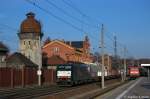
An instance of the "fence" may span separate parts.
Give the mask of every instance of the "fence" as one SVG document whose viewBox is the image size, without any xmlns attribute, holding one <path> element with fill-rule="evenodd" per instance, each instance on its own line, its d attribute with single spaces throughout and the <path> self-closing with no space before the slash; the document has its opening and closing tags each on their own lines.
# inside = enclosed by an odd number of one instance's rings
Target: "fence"
<svg viewBox="0 0 150 99">
<path fill-rule="evenodd" d="M 56 82 L 56 71 L 53 69 L 45 69 L 41 70 L 43 71 L 42 75 L 43 73 L 42 77 L 42 80 L 43 84 L 52 84 Z"/>
<path fill-rule="evenodd" d="M 38 84 L 38 82 L 37 69 L 36 68 L 32 68 L 26 67 L 22 69 L 11 68 L 5 67 L 6 68 L 2 67 L 4 68 L 0 68 L 0 87 L 22 87 L 36 85 Z M 55 77 L 56 73 L 55 70 L 51 69 L 42 69 L 42 84 L 50 84 L 55 83 L 56 79 L 56 75 Z"/>
</svg>

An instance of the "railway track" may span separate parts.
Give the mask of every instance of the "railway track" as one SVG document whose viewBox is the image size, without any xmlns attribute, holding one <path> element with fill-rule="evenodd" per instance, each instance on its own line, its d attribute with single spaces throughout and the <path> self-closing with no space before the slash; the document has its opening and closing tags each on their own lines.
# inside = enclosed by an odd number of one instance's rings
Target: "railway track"
<svg viewBox="0 0 150 99">
<path fill-rule="evenodd" d="M 55 93 L 47 95 L 48 96 L 44 96 L 37 98 L 40 99 L 64 99 L 77 95 L 85 93 L 96 89 L 100 89 L 101 87 L 99 86 L 101 86 L 100 82 L 96 82 L 96 83 L 89 84 L 76 87 L 72 88 L 71 86 L 71 89 L 60 92 Z M 110 84 L 115 83 L 119 81 L 119 79 L 114 79 L 112 80 L 107 80 L 105 84 Z M 77 98 L 72 98 L 75 99 Z"/>
<path fill-rule="evenodd" d="M 66 88 L 64 88 L 56 86 L 47 86 L 43 87 L 37 87 L 29 88 L 21 89 L 23 88 L 12 90 L 0 91 L 0 99 L 30 99 L 36 97 L 42 96 L 45 95 L 50 94 L 61 91 L 66 90 Z"/>
<path fill-rule="evenodd" d="M 3 91 L 5 90 L 0 90 L 0 99 L 31 99 L 40 97 L 45 96 L 59 96 L 57 95 L 61 96 L 61 94 L 68 93 L 69 91 L 70 95 L 73 93 L 74 93 L 79 90 L 83 89 L 87 90 L 101 86 L 100 85 L 100 83 L 98 82 L 90 84 L 89 84 L 77 86 L 71 87 L 60 87 L 55 85 L 51 86 L 38 87 L 24 88 L 25 89 L 20 88 L 7 90 Z M 107 81 L 107 83 L 110 82 L 112 81 Z"/>
</svg>

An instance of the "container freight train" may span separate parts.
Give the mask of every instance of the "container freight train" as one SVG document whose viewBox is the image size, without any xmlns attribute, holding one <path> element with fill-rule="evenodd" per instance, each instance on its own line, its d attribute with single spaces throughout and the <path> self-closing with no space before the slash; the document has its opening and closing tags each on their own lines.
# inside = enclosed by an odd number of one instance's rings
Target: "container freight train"
<svg viewBox="0 0 150 99">
<path fill-rule="evenodd" d="M 92 82 L 97 81 L 99 81 L 101 77 L 101 69 L 99 65 L 94 63 L 87 64 L 83 63 L 67 63 L 69 64 L 58 65 L 56 69 L 56 74 L 57 84 L 63 86 L 70 86 L 80 84 Z M 107 76 L 106 74 L 105 76 Z"/>
</svg>

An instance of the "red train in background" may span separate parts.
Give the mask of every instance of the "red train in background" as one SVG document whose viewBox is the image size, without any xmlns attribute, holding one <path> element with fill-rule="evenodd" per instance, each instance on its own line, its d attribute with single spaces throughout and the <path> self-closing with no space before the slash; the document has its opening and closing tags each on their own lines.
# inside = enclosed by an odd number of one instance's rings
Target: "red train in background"
<svg viewBox="0 0 150 99">
<path fill-rule="evenodd" d="M 129 79 L 135 79 L 139 77 L 140 75 L 140 67 L 136 66 L 129 66 L 128 69 L 128 73 Z"/>
</svg>

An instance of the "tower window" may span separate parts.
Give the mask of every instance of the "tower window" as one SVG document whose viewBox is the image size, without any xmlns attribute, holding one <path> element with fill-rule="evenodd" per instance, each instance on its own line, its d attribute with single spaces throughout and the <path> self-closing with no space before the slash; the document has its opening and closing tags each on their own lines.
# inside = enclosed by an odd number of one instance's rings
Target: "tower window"
<svg viewBox="0 0 150 99">
<path fill-rule="evenodd" d="M 30 46 L 31 44 L 30 40 L 29 42 L 28 42 Z"/>
<path fill-rule="evenodd" d="M 25 46 L 25 42 L 24 40 L 24 44 Z"/>
</svg>

